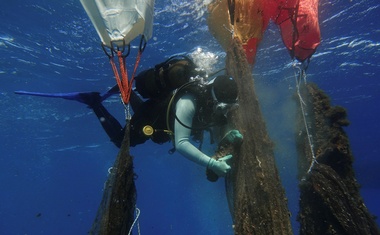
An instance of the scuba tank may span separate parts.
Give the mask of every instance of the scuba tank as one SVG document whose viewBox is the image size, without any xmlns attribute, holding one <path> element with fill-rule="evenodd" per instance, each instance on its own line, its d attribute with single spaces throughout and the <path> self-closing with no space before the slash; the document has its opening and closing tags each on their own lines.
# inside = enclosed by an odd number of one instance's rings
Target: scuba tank
<svg viewBox="0 0 380 235">
<path fill-rule="evenodd" d="M 135 79 L 136 89 L 140 95 L 144 98 L 159 99 L 165 99 L 169 95 L 176 89 L 189 82 L 191 77 L 202 76 L 205 74 L 201 71 L 197 71 L 196 66 L 191 59 L 186 56 L 181 56 L 177 55 L 171 57 L 165 61 L 159 64 L 155 65 L 155 67 L 144 71 L 137 75 Z"/>
</svg>

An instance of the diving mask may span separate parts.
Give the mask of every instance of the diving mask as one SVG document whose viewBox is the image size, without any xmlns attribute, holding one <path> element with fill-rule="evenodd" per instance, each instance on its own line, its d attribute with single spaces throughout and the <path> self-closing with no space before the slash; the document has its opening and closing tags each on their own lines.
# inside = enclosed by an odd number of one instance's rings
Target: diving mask
<svg viewBox="0 0 380 235">
<path fill-rule="evenodd" d="M 214 114 L 218 116 L 222 116 L 227 117 L 227 114 L 231 111 L 237 109 L 239 105 L 238 105 L 237 101 L 232 103 L 220 102 L 215 95 L 214 88 L 212 88 L 211 91 L 212 96 L 214 104 L 213 106 L 213 110 Z"/>
</svg>

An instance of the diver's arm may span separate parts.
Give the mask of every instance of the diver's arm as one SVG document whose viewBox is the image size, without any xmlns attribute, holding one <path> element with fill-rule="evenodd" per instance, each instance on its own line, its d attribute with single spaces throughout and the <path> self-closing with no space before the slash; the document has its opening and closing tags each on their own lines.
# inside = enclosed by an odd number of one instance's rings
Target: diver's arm
<svg viewBox="0 0 380 235">
<path fill-rule="evenodd" d="M 175 142 L 176 150 L 190 160 L 195 162 L 200 165 L 207 167 L 210 157 L 203 153 L 192 144 L 191 145 L 190 138 L 191 132 L 192 130 L 184 126 L 177 121 L 179 120 L 175 120 L 174 131 L 175 129 Z M 181 122 L 187 126 L 192 127 L 192 120 L 195 114 L 196 107 L 195 106 L 195 100 L 194 96 L 190 95 L 185 95 L 179 99 L 176 104 L 176 116 Z"/>
<path fill-rule="evenodd" d="M 175 129 L 175 142 L 176 150 L 184 156 L 190 160 L 202 166 L 209 168 L 215 172 L 218 176 L 223 176 L 230 170 L 230 166 L 226 162 L 222 160 L 218 161 L 210 157 L 203 153 L 192 144 L 190 142 L 191 129 L 184 126 L 175 119 L 174 131 Z M 177 102 L 176 107 L 176 115 L 179 120 L 188 127 L 192 127 L 192 121 L 196 111 L 195 98 L 194 96 L 187 94 L 180 98 Z"/>
</svg>

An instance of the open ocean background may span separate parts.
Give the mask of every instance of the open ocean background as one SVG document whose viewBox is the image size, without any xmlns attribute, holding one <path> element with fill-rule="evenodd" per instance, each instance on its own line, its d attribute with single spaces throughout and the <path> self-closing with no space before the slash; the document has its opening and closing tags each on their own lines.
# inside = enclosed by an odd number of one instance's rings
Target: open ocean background
<svg viewBox="0 0 380 235">
<path fill-rule="evenodd" d="M 100 40 L 79 1 L 36 0 L 32 1 L 13 0 L 0 2 L 0 200 L 0 234 L 8 235 L 31 234 L 87 234 L 93 222 L 102 197 L 102 190 L 118 150 L 109 140 L 92 112 L 81 103 L 58 99 L 15 95 L 12 91 L 21 90 L 47 92 L 104 91 L 115 84 L 108 60 L 100 46 Z M 331 98 L 332 104 L 346 107 L 351 124 L 346 129 L 355 158 L 354 166 L 364 200 L 371 213 L 380 216 L 379 200 L 380 194 L 380 108 L 380 30 L 379 26 L 380 4 L 379 0 L 338 0 L 332 1 L 320 0 L 320 22 L 322 42 L 312 59 L 308 71 L 308 80 L 317 83 Z M 223 179 L 214 184 L 206 180 L 204 169 L 189 161 L 177 153 L 171 155 L 167 153 L 172 144 L 158 145 L 148 142 L 131 150 L 134 160 L 137 190 L 137 207 L 142 211 L 139 221 L 141 234 L 200 234 L 233 234 L 232 224 L 226 200 Z M 260 46 L 255 67 L 253 71 L 257 90 L 269 133 L 276 145 L 276 160 L 287 195 L 292 216 L 293 230 L 297 233 L 298 188 L 294 136 L 295 104 L 293 98 L 295 90 L 294 70 L 290 67 L 292 62 L 282 42 L 277 27 L 270 25 Z M 206 21 L 207 11 L 204 0 L 156 0 L 153 38 L 149 41 L 139 66 L 138 72 L 151 67 L 174 54 L 185 53 L 194 53 L 215 61 L 213 68 L 217 69 L 223 67 L 225 54 L 209 33 Z M 124 110 L 117 97 L 106 100 L 105 105 L 121 122 L 124 118 Z M 136 52 L 135 47 L 126 63 L 133 65 Z M 132 46 L 139 46 L 137 41 L 133 41 Z"/>
</svg>

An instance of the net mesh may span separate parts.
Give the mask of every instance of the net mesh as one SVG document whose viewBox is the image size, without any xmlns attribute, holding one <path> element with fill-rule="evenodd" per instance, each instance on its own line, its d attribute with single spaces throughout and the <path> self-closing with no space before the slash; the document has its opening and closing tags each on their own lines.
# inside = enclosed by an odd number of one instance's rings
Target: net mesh
<svg viewBox="0 0 380 235">
<path fill-rule="evenodd" d="M 287 208 L 287 202 L 284 190 L 281 184 L 274 159 L 273 143 L 269 138 L 256 94 L 251 69 L 247 61 L 241 42 L 238 38 L 234 38 L 227 52 L 226 65 L 228 74 L 232 76 L 236 81 L 238 89 L 239 108 L 232 112 L 229 122 L 235 124 L 234 129 L 238 129 L 242 134 L 244 138 L 241 146 L 239 150 L 233 154 L 233 161 L 231 167 L 231 172 L 226 178 L 226 187 L 228 199 L 233 217 L 235 234 L 292 234 L 290 222 L 290 214 Z"/>
<path fill-rule="evenodd" d="M 123 142 L 114 164 L 110 171 L 109 176 L 105 184 L 103 196 L 101 203 L 98 210 L 97 215 L 89 234 L 98 234 L 102 235 L 119 234 L 128 234 L 134 221 L 134 214 L 136 202 L 136 190 L 134 181 L 135 177 L 132 158 L 129 153 L 129 125 L 127 125 Z"/>
<path fill-rule="evenodd" d="M 310 130 L 309 134 L 313 136 L 316 162 L 310 170 L 309 169 L 312 161 L 314 161 L 309 145 L 308 138 L 303 119 L 301 110 L 299 110 L 298 116 L 296 137 L 299 156 L 298 164 L 299 166 L 300 188 L 300 210 L 298 218 L 301 225 L 300 230 L 300 234 L 379 234 L 379 231 L 373 218 L 368 211 L 359 193 L 359 186 L 355 178 L 354 171 L 352 166 L 353 158 L 349 144 L 349 140 L 342 127 L 350 124 L 346 118 L 346 112 L 342 107 L 330 105 L 330 101 L 327 95 L 314 84 L 305 84 L 301 90 L 301 94 L 305 103 L 306 112 L 308 113 L 308 121 Z"/>
</svg>

